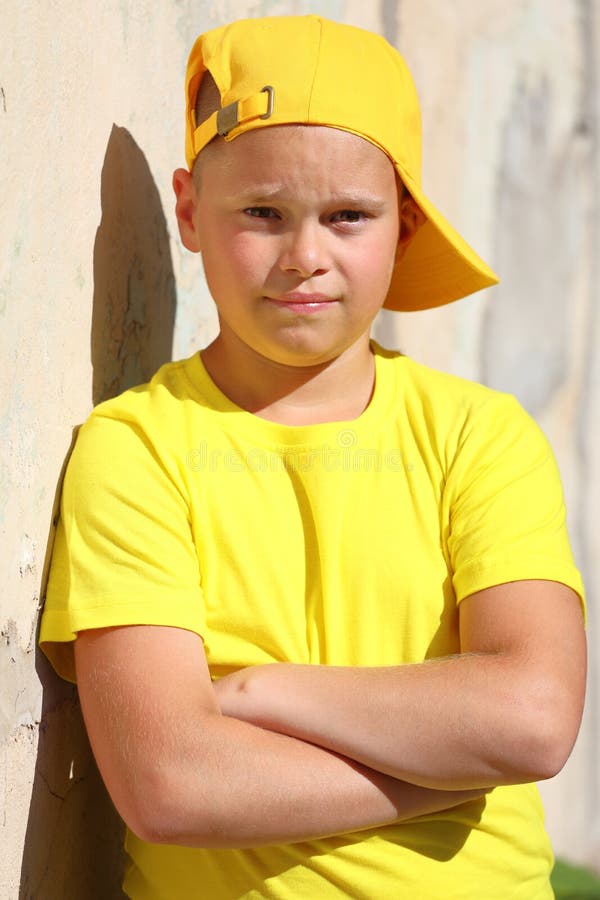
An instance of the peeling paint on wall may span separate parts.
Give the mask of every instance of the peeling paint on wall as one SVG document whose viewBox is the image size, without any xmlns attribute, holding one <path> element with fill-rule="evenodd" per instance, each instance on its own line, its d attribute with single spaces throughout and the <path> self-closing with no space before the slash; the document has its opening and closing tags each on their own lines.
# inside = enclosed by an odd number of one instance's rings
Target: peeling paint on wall
<svg viewBox="0 0 600 900">
<path fill-rule="evenodd" d="M 35 650 L 35 627 L 32 627 L 30 638 L 25 647 L 21 645 L 15 621 L 9 619 L 0 629 L 0 683 L 2 687 L 0 694 L 0 743 L 4 741 L 13 733 L 15 728 L 30 728 L 39 724 L 40 718 L 38 685 L 31 680 L 30 676 Z"/>
<path fill-rule="evenodd" d="M 123 828 L 98 774 L 84 728 L 75 688 L 58 682 L 52 674 L 42 671 L 41 675 L 47 686 L 37 748 L 37 757 L 21 866 L 19 900 L 36 900 L 44 898 L 89 898 L 95 900 L 124 897 L 120 887 L 124 865 Z"/>
</svg>

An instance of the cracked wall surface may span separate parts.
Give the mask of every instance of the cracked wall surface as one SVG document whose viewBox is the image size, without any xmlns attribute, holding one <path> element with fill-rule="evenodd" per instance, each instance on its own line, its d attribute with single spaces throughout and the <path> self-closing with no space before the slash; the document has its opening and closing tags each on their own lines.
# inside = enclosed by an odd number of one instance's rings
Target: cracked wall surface
<svg viewBox="0 0 600 900">
<path fill-rule="evenodd" d="M 381 32 L 407 56 L 423 101 L 425 186 L 435 202 L 501 275 L 502 286 L 447 308 L 416 314 L 382 314 L 375 336 L 426 363 L 513 392 L 541 423 L 555 448 L 564 481 L 575 553 L 589 587 L 590 694 L 580 739 L 563 774 L 543 787 L 551 836 L 558 852 L 585 863 L 600 860 L 600 689 L 596 649 L 600 644 L 600 622 L 596 610 L 600 588 L 598 427 L 600 398 L 598 292 L 600 161 L 598 138 L 600 13 L 596 0 L 376 0 L 226 0 L 153 4 L 123 0 L 62 6 L 7 2 L 0 31 L 0 336 L 3 365 L 0 375 L 0 526 L 4 583 L 0 609 L 0 898 L 117 898 L 123 862 L 120 824 L 100 781 L 83 728 L 75 689 L 54 675 L 36 649 L 37 622 L 61 473 L 75 430 L 94 403 L 150 376 L 165 359 L 188 355 L 211 339 L 217 325 L 197 258 L 183 251 L 177 236 L 170 185 L 172 169 L 183 162 L 183 77 L 187 53 L 197 33 L 236 16 L 317 12 Z"/>
</svg>

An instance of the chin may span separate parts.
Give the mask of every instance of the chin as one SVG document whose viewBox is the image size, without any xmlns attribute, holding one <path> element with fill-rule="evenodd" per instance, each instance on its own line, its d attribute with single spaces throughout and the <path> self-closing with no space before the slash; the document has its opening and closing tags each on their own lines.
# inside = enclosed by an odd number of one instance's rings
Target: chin
<svg viewBox="0 0 600 900">
<path fill-rule="evenodd" d="M 265 346 L 256 349 L 259 354 L 279 365 L 306 368 L 328 364 L 343 354 L 352 346 L 354 342 L 348 344 L 342 343 L 331 344 L 331 343 L 317 345 L 313 342 L 296 341 L 284 344 Z"/>
</svg>

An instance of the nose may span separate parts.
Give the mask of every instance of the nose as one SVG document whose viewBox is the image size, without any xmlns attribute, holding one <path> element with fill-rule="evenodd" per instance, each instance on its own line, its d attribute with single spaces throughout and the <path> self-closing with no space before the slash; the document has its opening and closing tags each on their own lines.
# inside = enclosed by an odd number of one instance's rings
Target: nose
<svg viewBox="0 0 600 900">
<path fill-rule="evenodd" d="M 325 239 L 317 223 L 303 222 L 288 230 L 282 238 L 282 245 L 279 260 L 279 267 L 283 272 L 296 273 L 302 277 L 307 278 L 326 273 L 330 266 Z"/>
</svg>

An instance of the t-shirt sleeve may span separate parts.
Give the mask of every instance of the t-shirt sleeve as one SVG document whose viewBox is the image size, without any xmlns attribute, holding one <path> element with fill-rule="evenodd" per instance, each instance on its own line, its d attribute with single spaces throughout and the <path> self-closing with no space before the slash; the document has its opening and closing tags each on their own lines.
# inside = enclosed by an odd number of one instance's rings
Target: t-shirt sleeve
<svg viewBox="0 0 600 900">
<path fill-rule="evenodd" d="M 136 423 L 93 415 L 80 431 L 66 472 L 40 635 L 41 646 L 60 676 L 75 681 L 72 643 L 78 631 L 95 628 L 138 624 L 178 626 L 202 634 L 204 625 L 200 572 L 192 531 L 189 504 L 177 474 Z"/>
<path fill-rule="evenodd" d="M 542 430 L 511 395 L 497 394 L 465 423 L 447 479 L 446 488 L 449 494 L 450 524 L 448 543 L 453 573 L 453 585 L 458 602 L 475 592 L 494 585 L 519 580 L 541 579 L 565 583 L 578 593 L 584 606 L 584 591 L 581 577 L 574 563 L 566 526 L 566 514 L 561 481 L 554 455 Z"/>
</svg>

